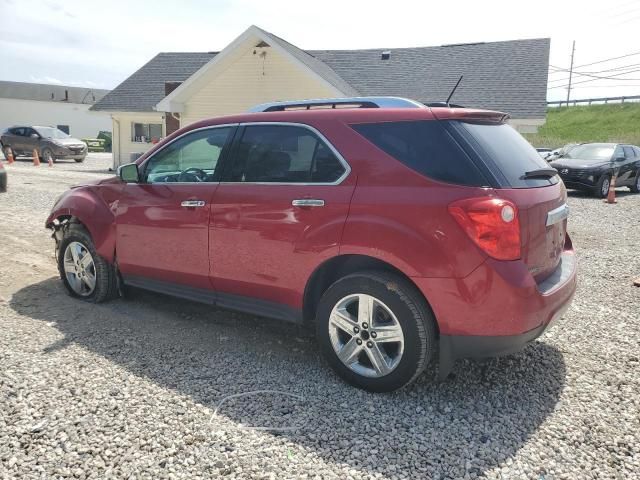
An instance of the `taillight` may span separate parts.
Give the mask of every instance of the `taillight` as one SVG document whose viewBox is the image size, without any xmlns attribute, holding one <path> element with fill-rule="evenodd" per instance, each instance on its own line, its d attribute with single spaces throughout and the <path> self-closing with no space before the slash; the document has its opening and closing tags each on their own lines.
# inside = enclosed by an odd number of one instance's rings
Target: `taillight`
<svg viewBox="0 0 640 480">
<path fill-rule="evenodd" d="M 515 260 L 521 257 L 520 230 L 519 220 L 517 207 L 510 201 L 495 198 L 483 197 L 466 199 L 454 202 L 448 206 L 449 212 L 465 231 L 470 238 L 485 252 L 490 256 L 499 260 Z"/>
</svg>

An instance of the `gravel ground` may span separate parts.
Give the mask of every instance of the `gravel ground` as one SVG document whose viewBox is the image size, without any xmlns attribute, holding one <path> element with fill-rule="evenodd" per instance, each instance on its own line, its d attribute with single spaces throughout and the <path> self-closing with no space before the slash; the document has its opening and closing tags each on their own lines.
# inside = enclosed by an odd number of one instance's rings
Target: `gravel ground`
<svg viewBox="0 0 640 480">
<path fill-rule="evenodd" d="M 56 276 L 52 243 L 42 225 L 54 198 L 70 185 L 105 175 L 110 161 L 107 155 L 91 155 L 84 164 L 60 163 L 51 168 L 20 162 L 8 167 L 10 192 L 0 197 L 0 478 L 354 478 L 581 478 L 640 479 L 640 290 L 631 281 L 640 275 L 640 197 L 619 189 L 619 203 L 613 206 L 579 194 L 571 194 L 570 232 L 580 257 L 580 287 L 571 309 L 551 331 L 520 354 L 484 363 L 458 362 L 452 377 L 442 384 L 434 381 L 434 371 L 427 372 L 411 388 L 391 394 L 369 394 L 344 385 L 326 366 L 308 332 L 289 325 L 142 292 L 130 298 L 95 306 L 68 298 Z"/>
</svg>

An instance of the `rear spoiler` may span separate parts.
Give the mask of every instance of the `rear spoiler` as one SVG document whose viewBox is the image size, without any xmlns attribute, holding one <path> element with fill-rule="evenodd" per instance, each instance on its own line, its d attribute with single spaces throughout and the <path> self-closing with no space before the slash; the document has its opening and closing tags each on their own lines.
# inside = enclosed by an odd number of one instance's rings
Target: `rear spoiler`
<svg viewBox="0 0 640 480">
<path fill-rule="evenodd" d="M 460 108 L 448 108 L 436 107 L 430 109 L 435 117 L 440 120 L 457 120 L 470 123 L 475 123 L 497 125 L 504 124 L 510 116 L 505 113 L 496 111 Z"/>
</svg>

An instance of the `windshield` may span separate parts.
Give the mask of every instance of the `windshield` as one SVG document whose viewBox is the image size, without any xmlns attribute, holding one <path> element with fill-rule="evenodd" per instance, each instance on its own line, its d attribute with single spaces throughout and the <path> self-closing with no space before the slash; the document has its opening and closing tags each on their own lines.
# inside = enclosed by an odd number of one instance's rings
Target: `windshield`
<svg viewBox="0 0 640 480">
<path fill-rule="evenodd" d="M 606 161 L 610 160 L 613 154 L 615 146 L 610 145 L 586 144 L 574 147 L 569 152 L 564 155 L 565 158 L 571 158 L 592 161 Z"/>
<path fill-rule="evenodd" d="M 35 129 L 42 137 L 46 138 L 57 139 L 61 139 L 70 138 L 70 136 L 64 132 L 56 128 L 50 127 L 36 127 Z"/>
</svg>

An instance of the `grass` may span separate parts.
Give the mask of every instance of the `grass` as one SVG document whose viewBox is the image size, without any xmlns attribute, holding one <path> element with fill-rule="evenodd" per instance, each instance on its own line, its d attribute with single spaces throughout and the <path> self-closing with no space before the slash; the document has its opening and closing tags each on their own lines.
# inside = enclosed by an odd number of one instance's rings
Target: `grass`
<svg viewBox="0 0 640 480">
<path fill-rule="evenodd" d="M 548 109 L 546 123 L 539 130 L 537 134 L 524 134 L 531 144 L 537 147 L 559 147 L 568 143 L 591 142 L 604 142 L 627 143 L 640 145 L 640 103 L 614 104 L 552 108 Z"/>
</svg>

